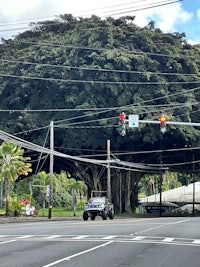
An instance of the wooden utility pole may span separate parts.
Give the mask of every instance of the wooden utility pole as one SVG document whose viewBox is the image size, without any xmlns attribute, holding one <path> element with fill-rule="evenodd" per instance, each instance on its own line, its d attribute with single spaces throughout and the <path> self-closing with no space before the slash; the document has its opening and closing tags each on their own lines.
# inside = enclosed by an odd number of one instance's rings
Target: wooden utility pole
<svg viewBox="0 0 200 267">
<path fill-rule="evenodd" d="M 54 158 L 53 154 L 54 148 L 54 125 L 52 120 L 50 123 L 50 168 L 49 166 L 50 170 L 50 179 L 49 196 L 49 207 L 48 218 L 51 219 L 52 215 L 52 206 L 53 190 L 53 172 Z"/>
<path fill-rule="evenodd" d="M 110 140 L 107 140 L 107 197 L 110 203 L 111 201 L 111 183 L 110 168 L 110 162 L 109 164 L 110 158 Z"/>
</svg>

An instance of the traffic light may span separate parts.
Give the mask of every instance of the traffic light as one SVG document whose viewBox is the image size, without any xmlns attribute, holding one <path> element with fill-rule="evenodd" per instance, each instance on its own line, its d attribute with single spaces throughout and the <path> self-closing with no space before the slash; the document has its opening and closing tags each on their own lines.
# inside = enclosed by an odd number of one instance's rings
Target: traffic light
<svg viewBox="0 0 200 267">
<path fill-rule="evenodd" d="M 121 136 L 125 136 L 126 134 L 126 124 L 125 126 L 126 114 L 123 112 L 119 114 L 119 128 L 120 134 Z"/>
<path fill-rule="evenodd" d="M 166 131 L 166 126 L 167 116 L 163 114 L 162 115 L 161 114 L 159 118 L 160 124 L 160 129 L 162 133 L 165 133 Z"/>
</svg>

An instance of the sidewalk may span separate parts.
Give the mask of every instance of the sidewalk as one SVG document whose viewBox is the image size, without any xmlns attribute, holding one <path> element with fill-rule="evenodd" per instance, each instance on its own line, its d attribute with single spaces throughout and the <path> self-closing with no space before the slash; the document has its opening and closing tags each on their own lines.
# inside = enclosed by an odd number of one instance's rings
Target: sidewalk
<svg viewBox="0 0 200 267">
<path fill-rule="evenodd" d="M 18 223 L 29 222 L 33 222 L 54 221 L 61 221 L 78 220 L 82 220 L 82 218 L 77 216 L 67 217 L 53 217 L 53 215 L 51 219 L 50 219 L 47 217 L 39 217 L 41 216 L 35 217 L 28 216 L 20 217 L 8 217 L 0 216 L 0 224 L 7 223 Z"/>
</svg>

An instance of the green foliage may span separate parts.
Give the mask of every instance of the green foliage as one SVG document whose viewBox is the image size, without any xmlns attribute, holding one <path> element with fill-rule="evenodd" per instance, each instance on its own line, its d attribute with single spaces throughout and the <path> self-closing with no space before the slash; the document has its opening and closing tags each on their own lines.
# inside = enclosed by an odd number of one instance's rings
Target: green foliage
<svg viewBox="0 0 200 267">
<path fill-rule="evenodd" d="M 48 184 L 49 186 L 50 180 L 50 175 L 44 171 L 42 171 L 36 175 L 34 175 L 28 179 L 21 180 L 16 183 L 15 188 L 15 192 L 17 193 L 18 199 L 31 199 L 31 203 L 40 209 L 48 206 L 48 202 L 49 200 L 47 195 L 46 197 L 46 188 Z M 53 178 L 53 207 L 66 207 L 71 206 L 72 202 L 72 189 L 75 189 L 76 195 L 80 201 L 87 192 L 87 188 L 86 184 L 82 181 L 76 181 L 73 177 L 72 179 L 70 174 L 62 170 L 60 173 L 54 173 Z M 31 191 L 30 189 L 31 186 Z"/>
<path fill-rule="evenodd" d="M 138 187 L 139 185 L 139 192 L 147 196 L 155 194 L 159 192 L 160 180 L 160 175 L 156 174 L 152 175 L 144 175 L 140 181 Z M 185 185 L 181 183 L 181 182 L 179 174 L 175 172 L 169 172 L 167 171 L 164 176 L 164 180 L 162 182 L 162 191 L 166 191 Z"/>
<path fill-rule="evenodd" d="M 20 216 L 21 211 L 25 208 L 25 205 L 16 201 L 12 201 L 11 204 L 11 210 L 10 210 L 13 215 L 17 217 Z"/>
<path fill-rule="evenodd" d="M 143 124 L 137 129 L 127 129 L 127 134 L 125 138 L 120 137 L 116 129 L 118 124 L 118 115 L 122 110 L 128 114 L 140 114 L 140 120 L 157 120 L 161 113 L 166 112 L 171 121 L 199 121 L 200 112 L 198 106 L 200 99 L 199 89 L 200 59 L 200 49 L 199 45 L 191 46 L 186 42 L 184 33 L 165 34 L 159 29 L 155 28 L 155 23 L 151 20 L 146 27 L 140 28 L 134 24 L 135 17 L 129 16 L 115 19 L 111 18 L 102 19 L 96 16 L 88 18 L 76 18 L 69 14 L 64 14 L 51 21 L 41 22 L 34 24 L 34 29 L 20 34 L 12 40 L 3 41 L 0 46 L 1 58 L 0 72 L 6 76 L 0 76 L 0 109 L 9 111 L 0 116 L 1 130 L 11 133 L 19 133 L 20 137 L 38 144 L 43 145 L 50 120 L 56 121 L 55 136 L 55 148 L 62 152 L 79 155 L 89 154 L 94 156 L 98 150 L 105 157 L 107 139 L 111 140 L 113 153 L 123 151 L 129 152 L 118 155 L 120 159 L 149 164 L 160 164 L 160 154 L 152 152 L 157 150 L 176 149 L 176 152 L 164 153 L 163 164 L 181 163 L 170 171 L 181 171 L 186 173 L 192 169 L 192 165 L 180 164 L 186 162 L 191 162 L 191 150 L 179 154 L 178 149 L 199 146 L 199 129 L 169 125 L 165 134 L 161 135 L 159 126 Z M 101 167 L 95 166 L 90 167 L 80 163 L 69 161 L 56 157 L 55 161 L 56 173 L 63 169 L 86 183 L 90 191 L 94 189 L 105 189 L 105 177 L 98 175 L 101 171 Z M 35 187 L 33 194 L 38 203 L 43 204 L 45 191 Z M 56 195 L 62 187 L 66 187 L 65 180 L 54 178 L 54 188 Z M 49 175 L 37 177 L 37 184 L 48 185 Z M 29 110 L 42 110 L 64 110 L 61 112 L 29 112 Z M 195 159 L 198 160 L 198 151 L 194 150 Z M 138 156 L 131 154 L 133 151 L 138 152 Z M 140 153 L 143 151 L 153 151 L 149 153 Z M 44 169 L 48 167 L 46 162 Z M 196 162 L 196 168 L 200 167 Z M 142 175 L 138 173 L 138 179 Z"/>
<path fill-rule="evenodd" d="M 31 165 L 32 164 L 25 162 L 31 158 L 25 157 L 23 156 L 24 152 L 24 150 L 20 147 L 8 142 L 3 142 L 0 147 L 0 177 L 2 181 L 3 179 L 5 183 L 6 205 L 6 214 L 10 216 L 10 195 L 12 187 L 17 178 L 21 175 L 27 176 L 29 172 L 32 172 Z"/>
</svg>

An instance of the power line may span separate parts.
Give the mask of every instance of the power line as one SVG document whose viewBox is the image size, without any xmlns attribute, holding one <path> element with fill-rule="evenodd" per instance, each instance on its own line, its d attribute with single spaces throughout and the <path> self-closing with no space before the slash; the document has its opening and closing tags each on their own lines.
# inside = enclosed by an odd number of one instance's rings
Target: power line
<svg viewBox="0 0 200 267">
<path fill-rule="evenodd" d="M 130 2 L 122 4 L 100 8 L 97 9 L 91 9 L 92 13 L 83 15 L 82 16 L 86 17 L 95 13 L 94 12 L 95 10 L 98 12 L 99 10 L 101 15 L 102 14 L 110 12 L 115 12 L 117 11 L 118 13 L 111 14 L 108 16 L 113 16 L 122 14 L 127 13 L 127 14 L 130 13 L 139 11 L 153 8 L 167 5 L 179 2 L 183 1 L 182 0 L 178 0 L 174 1 L 169 0 L 161 1 L 156 4 L 152 5 L 153 4 L 147 4 L 139 6 L 123 8 L 124 9 L 110 10 L 101 12 L 102 9 L 113 8 L 120 6 L 134 4 L 134 5 L 141 2 L 144 2 L 144 0 L 137 0 L 139 1 Z M 22 20 L 18 20 L 7 22 L 0 22 L 1 24 L 0 26 L 9 26 L 9 22 L 10 24 L 18 22 L 20 23 L 17 25 L 24 24 L 29 21 L 29 22 L 32 20 L 45 19 L 54 16 L 48 16 L 46 17 L 41 17 L 29 19 Z M 15 28 L 3 30 L 1 30 L 2 32 L 7 31 L 11 31 L 22 30 L 31 28 L 31 26 L 29 26 L 25 28 Z M 88 11 L 80 11 L 75 13 L 79 14 L 89 12 L 90 10 Z M 64 22 L 56 22 L 56 24 L 60 24 Z"/>
<path fill-rule="evenodd" d="M 8 74 L 0 73 L 0 77 L 13 78 L 28 79 L 35 80 L 39 80 L 55 82 L 74 83 L 81 83 L 100 84 L 105 84 L 132 85 L 161 85 L 180 84 L 196 84 L 200 83 L 200 81 L 195 81 L 197 80 L 191 81 L 178 81 L 170 82 L 166 81 L 152 82 L 138 82 L 120 81 L 112 81 L 88 80 L 81 80 L 71 79 L 53 78 L 48 78 L 33 76 L 20 75 Z"/>
<path fill-rule="evenodd" d="M 183 92 L 179 93 L 177 93 L 166 96 L 164 96 L 146 101 L 143 101 L 133 105 L 134 104 L 127 105 L 125 106 L 108 108 L 102 111 L 93 113 L 91 114 L 84 114 L 84 115 L 66 119 L 60 120 L 55 122 L 55 124 L 57 123 L 61 123 L 61 122 L 73 120 L 83 118 L 90 116 L 98 115 L 101 113 L 103 113 L 111 111 L 126 109 L 136 107 L 141 107 L 142 104 L 147 103 L 150 101 L 154 101 L 168 97 L 176 96 L 180 94 L 183 94 Z M 27 130 L 22 132 L 15 133 L 15 135 L 18 134 L 30 133 L 31 132 L 47 128 L 50 127 L 48 126 L 50 125 L 38 128 L 36 128 L 31 130 Z M 77 123 L 72 123 L 64 125 L 64 127 L 68 127 L 76 125 L 81 123 L 81 124 L 86 122 L 79 122 Z M 191 91 L 199 90 L 200 88 L 200 87 L 196 87 L 198 88 L 193 88 L 185 91 L 186 94 Z M 107 118 L 102 119 L 104 120 L 113 119 L 116 119 L 116 117 L 111 117 Z M 187 106 L 187 103 L 181 105 L 183 107 Z M 93 120 L 93 122 L 96 121 L 96 122 L 100 120 Z M 8 110 L 14 112 L 15 110 Z M 23 110 L 16 110 L 18 111 L 25 111 Z M 198 104 L 199 103 L 194 103 L 194 105 Z M 87 121 L 88 124 L 88 122 L 90 123 L 92 121 Z M 30 110 L 26 110 L 27 113 Z M 55 127 L 59 127 L 59 126 L 55 126 Z M 156 111 L 158 112 L 157 108 Z M 192 105 L 192 103 L 189 104 Z M 32 110 L 33 112 L 35 111 L 33 110 Z M 62 125 L 60 126 L 61 127 L 62 127 Z M 152 107 L 154 107 L 153 105 Z M 166 111 L 166 108 L 165 109 Z"/>
<path fill-rule="evenodd" d="M 169 55 L 169 54 L 158 53 L 152 52 L 148 52 L 133 50 L 129 50 L 125 48 L 112 48 L 114 49 L 99 47 L 80 46 L 74 45 L 60 44 L 43 42 L 39 42 L 39 43 L 33 41 L 29 41 L 19 40 L 20 39 L 16 40 L 21 43 L 30 44 L 32 44 L 36 46 L 42 46 L 53 47 L 57 47 L 73 49 L 87 50 L 96 51 L 113 51 L 113 50 L 117 52 L 124 52 L 132 54 L 145 55 L 157 56 L 164 57 L 174 58 L 178 58 L 181 56 L 185 58 L 191 58 L 195 59 L 195 57 L 194 56 L 184 55 L 177 55 L 173 53 Z"/>
<path fill-rule="evenodd" d="M 171 4 L 177 3 L 182 1 L 184 0 L 177 0 L 175 1 L 169 1 L 165 2 L 167 1 L 158 2 L 161 4 L 152 5 L 148 4 L 150 5 L 145 5 L 142 7 L 134 9 L 132 9 L 130 10 L 129 8 L 128 13 L 130 13 L 140 11 L 154 8 L 159 7 L 165 6 Z M 127 13 L 127 11 L 119 10 L 119 12 L 113 13 L 112 13 L 108 16 L 112 16 L 121 15 Z"/>
<path fill-rule="evenodd" d="M 153 72 L 148 70 L 144 71 L 125 70 L 119 69 L 114 69 L 100 68 L 82 67 L 71 66 L 56 64 L 51 64 L 35 62 L 22 61 L 16 60 L 0 59 L 0 61 L 5 62 L 12 63 L 16 63 L 28 65 L 39 66 L 37 65 L 44 67 L 62 68 L 70 70 L 73 69 L 100 72 L 108 72 L 121 73 L 140 74 L 149 74 L 169 76 L 196 76 L 200 75 L 200 74 L 196 73 L 182 73 L 164 72 Z"/>
</svg>

